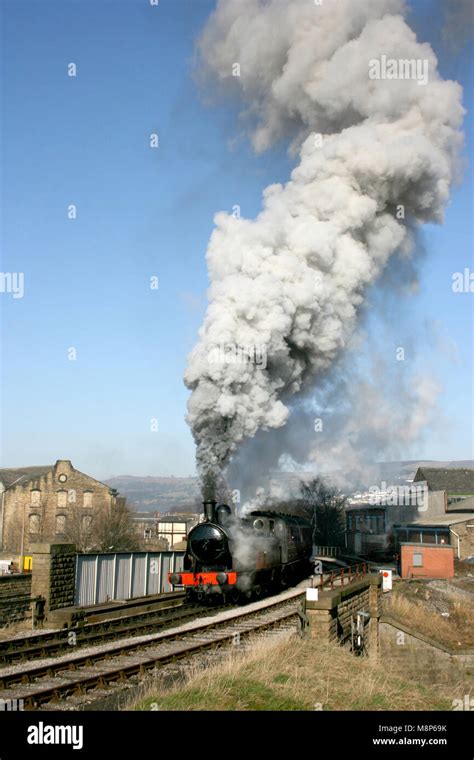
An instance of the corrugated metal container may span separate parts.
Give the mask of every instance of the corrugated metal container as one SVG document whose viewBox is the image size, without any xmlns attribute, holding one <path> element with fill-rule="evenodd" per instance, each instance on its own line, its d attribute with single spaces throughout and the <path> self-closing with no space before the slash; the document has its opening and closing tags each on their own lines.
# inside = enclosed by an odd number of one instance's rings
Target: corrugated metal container
<svg viewBox="0 0 474 760">
<path fill-rule="evenodd" d="M 114 600 L 122 600 L 168 592 L 172 590 L 167 578 L 168 572 L 180 571 L 183 567 L 184 551 L 172 551 L 170 552 L 142 552 L 77 555 L 75 604 L 79 606 L 87 606 Z"/>
</svg>

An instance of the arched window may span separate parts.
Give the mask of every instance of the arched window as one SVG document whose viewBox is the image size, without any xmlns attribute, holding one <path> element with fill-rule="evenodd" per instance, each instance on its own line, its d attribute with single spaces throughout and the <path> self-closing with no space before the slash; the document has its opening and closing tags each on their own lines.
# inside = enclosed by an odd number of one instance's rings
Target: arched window
<svg viewBox="0 0 474 760">
<path fill-rule="evenodd" d="M 62 514 L 57 514 L 56 517 L 56 526 L 55 530 L 56 534 L 64 534 L 66 531 L 66 515 Z"/>
<path fill-rule="evenodd" d="M 36 513 L 33 513 L 29 515 L 29 532 L 32 534 L 38 534 L 40 531 L 40 515 Z"/>
<path fill-rule="evenodd" d="M 31 499 L 30 503 L 32 507 L 39 507 L 41 504 L 41 491 L 37 489 L 31 491 Z"/>
<path fill-rule="evenodd" d="M 93 493 L 90 491 L 85 491 L 83 495 L 83 506 L 86 508 L 92 508 L 93 504 Z"/>
<path fill-rule="evenodd" d="M 57 492 L 57 504 L 58 508 L 65 508 L 67 504 L 67 492 L 66 490 L 62 490 Z"/>
</svg>

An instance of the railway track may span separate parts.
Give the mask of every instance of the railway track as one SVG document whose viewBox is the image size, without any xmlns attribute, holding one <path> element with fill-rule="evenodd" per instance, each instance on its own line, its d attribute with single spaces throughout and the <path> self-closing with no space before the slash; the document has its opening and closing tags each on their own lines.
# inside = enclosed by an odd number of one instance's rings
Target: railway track
<svg viewBox="0 0 474 760">
<path fill-rule="evenodd" d="M 202 616 L 203 608 L 199 606 L 185 603 L 183 595 L 183 603 L 150 611 L 138 613 L 121 618 L 116 618 L 36 635 L 0 641 L 0 667 L 20 661 L 25 661 L 37 658 L 57 655 L 69 650 L 73 647 L 80 647 L 103 643 L 121 636 L 143 635 L 194 618 Z"/>
<path fill-rule="evenodd" d="M 132 676 L 142 677 L 149 673 L 156 673 L 166 665 L 221 647 L 243 642 L 251 636 L 259 633 L 291 626 L 296 629 L 304 624 L 301 603 L 302 591 L 293 591 L 285 594 L 283 599 L 269 600 L 252 605 L 253 609 L 229 610 L 215 620 L 191 623 L 173 630 L 119 641 L 101 646 L 88 647 L 86 651 L 40 661 L 33 661 L 7 668 L 0 668 L 0 700 L 22 700 L 23 709 L 34 710 L 52 702 L 56 703 L 72 695 L 84 695 L 90 690 L 118 684 L 122 685 Z"/>
</svg>

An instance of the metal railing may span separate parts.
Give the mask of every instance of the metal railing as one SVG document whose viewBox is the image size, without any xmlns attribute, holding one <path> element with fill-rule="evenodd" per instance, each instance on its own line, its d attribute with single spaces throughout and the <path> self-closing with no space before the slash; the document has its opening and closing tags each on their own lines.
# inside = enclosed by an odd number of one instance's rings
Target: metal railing
<svg viewBox="0 0 474 760">
<path fill-rule="evenodd" d="M 324 556 L 331 557 L 335 558 L 340 555 L 342 551 L 342 547 L 338 546 L 322 545 L 313 545 L 313 554 L 317 556 Z"/>
<path fill-rule="evenodd" d="M 367 563 L 364 562 L 332 572 L 325 578 L 323 573 L 320 580 L 320 589 L 328 585 L 332 591 L 336 582 L 340 580 L 340 586 L 344 586 L 345 582 L 350 583 L 356 579 L 361 578 L 370 573 Z"/>
</svg>

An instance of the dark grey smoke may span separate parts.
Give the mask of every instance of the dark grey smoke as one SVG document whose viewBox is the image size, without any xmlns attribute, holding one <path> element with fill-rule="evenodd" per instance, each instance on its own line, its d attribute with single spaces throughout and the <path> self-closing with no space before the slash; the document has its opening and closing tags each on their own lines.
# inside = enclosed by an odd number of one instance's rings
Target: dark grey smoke
<svg viewBox="0 0 474 760">
<path fill-rule="evenodd" d="M 420 44 L 403 18 L 404 3 L 398 0 L 325 0 L 321 6 L 304 0 L 220 0 L 204 31 L 199 44 L 202 65 L 220 85 L 239 86 L 253 145 L 259 152 L 283 137 L 299 148 L 299 161 L 286 185 L 273 185 L 264 190 L 263 209 L 255 220 L 235 218 L 224 211 L 217 214 L 207 254 L 210 281 L 209 306 L 196 346 L 190 355 L 184 381 L 191 390 L 187 416 L 197 445 L 197 463 L 200 476 L 217 477 L 242 442 L 259 435 L 261 464 L 265 457 L 264 442 L 272 439 L 260 431 L 276 431 L 287 425 L 292 400 L 306 389 L 321 387 L 328 372 L 350 347 L 369 288 L 380 278 L 394 254 L 409 258 L 414 250 L 413 229 L 426 222 L 442 222 L 463 140 L 460 130 L 464 114 L 459 84 L 439 78 L 436 58 L 429 44 Z M 413 62 L 418 78 L 372 79 L 368 73 L 381 58 Z M 266 361 L 223 361 L 223 347 L 257 347 Z M 232 77 L 236 62 L 240 67 L 240 77 Z M 425 387 L 424 396 L 432 396 L 435 390 Z"/>
</svg>

